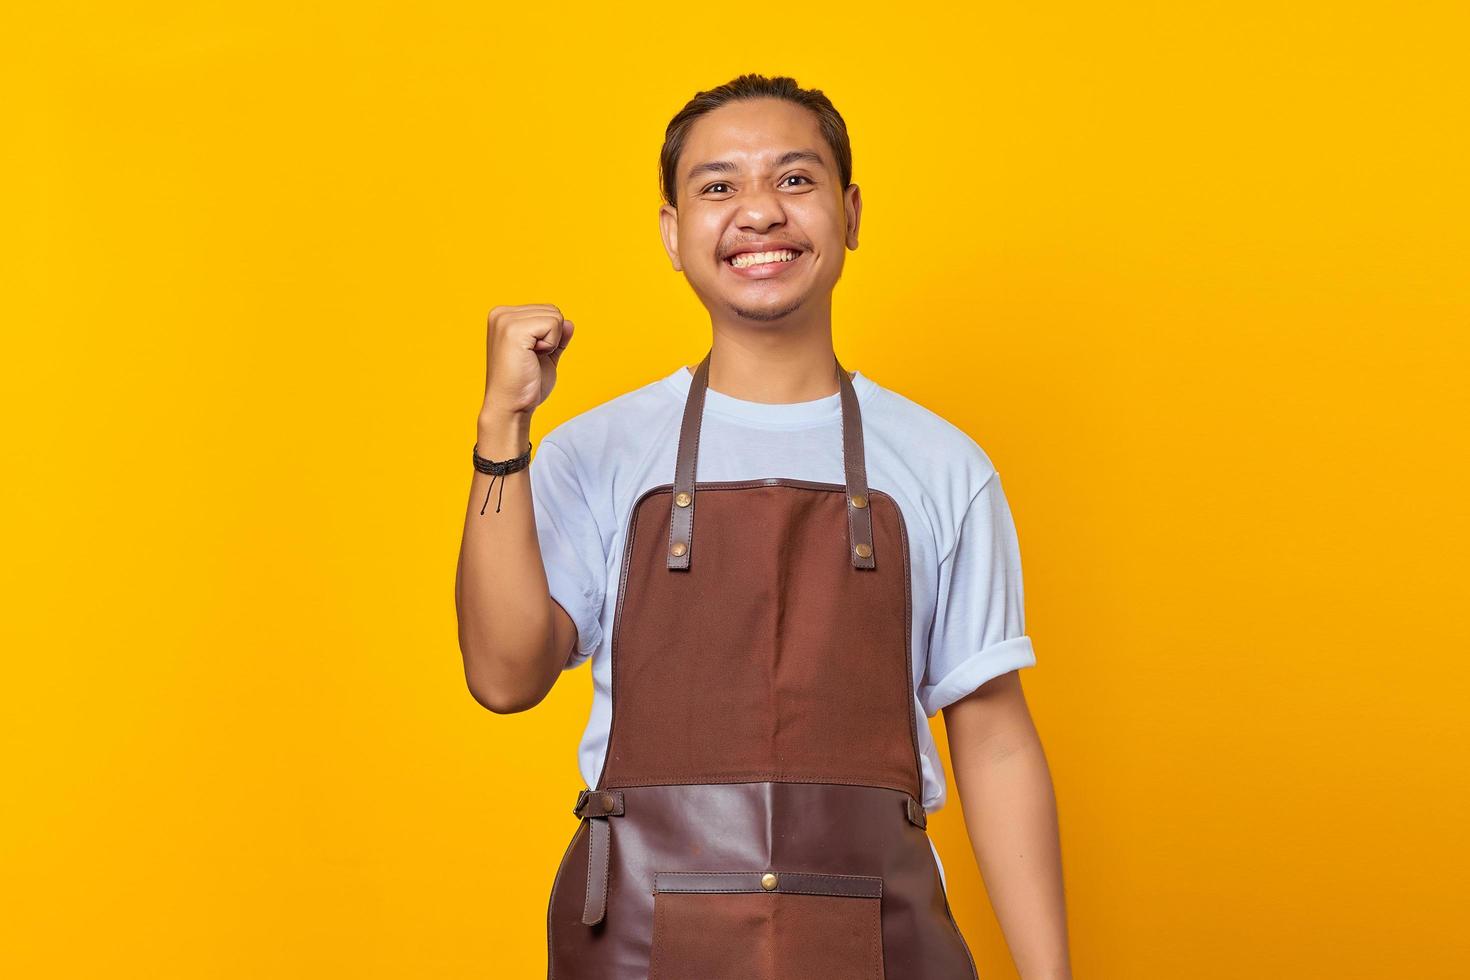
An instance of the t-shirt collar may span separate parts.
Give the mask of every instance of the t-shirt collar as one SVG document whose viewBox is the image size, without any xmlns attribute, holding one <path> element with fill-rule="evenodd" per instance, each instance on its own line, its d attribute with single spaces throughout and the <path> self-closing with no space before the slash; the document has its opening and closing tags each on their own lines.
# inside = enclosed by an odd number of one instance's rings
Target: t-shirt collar
<svg viewBox="0 0 1470 980">
<path fill-rule="evenodd" d="M 839 420 L 841 416 L 840 391 L 814 400 L 785 403 L 769 403 L 744 400 L 707 388 L 705 395 L 705 411 L 752 424 L 778 428 L 799 427 Z M 686 401 L 692 381 L 692 372 L 682 364 L 662 380 L 681 402 Z M 858 370 L 854 370 L 852 384 L 861 404 L 865 404 L 876 384 Z"/>
</svg>

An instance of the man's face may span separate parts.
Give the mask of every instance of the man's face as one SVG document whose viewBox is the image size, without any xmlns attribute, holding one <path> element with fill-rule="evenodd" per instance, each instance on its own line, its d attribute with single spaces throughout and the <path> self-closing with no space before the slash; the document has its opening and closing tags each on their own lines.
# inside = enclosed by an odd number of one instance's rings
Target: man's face
<svg viewBox="0 0 1470 980">
<path fill-rule="evenodd" d="M 725 105 L 698 118 L 691 127 L 676 170 L 677 210 L 665 204 L 660 211 L 661 234 L 675 269 L 683 272 L 706 307 L 716 314 L 723 310 L 747 321 L 777 321 L 811 302 L 826 303 L 842 271 L 846 248 L 856 248 L 861 203 L 857 185 L 843 189 L 836 162 L 812 112 L 782 99 L 762 98 Z M 732 262 L 740 253 L 778 252 L 773 261 L 747 265 L 755 254 Z"/>
</svg>

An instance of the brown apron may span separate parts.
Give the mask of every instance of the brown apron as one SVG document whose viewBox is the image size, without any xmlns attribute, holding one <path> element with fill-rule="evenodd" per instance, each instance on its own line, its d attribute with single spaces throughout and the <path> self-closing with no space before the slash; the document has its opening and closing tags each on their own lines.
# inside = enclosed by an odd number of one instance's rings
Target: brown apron
<svg viewBox="0 0 1470 980">
<path fill-rule="evenodd" d="M 849 377 L 838 362 L 845 485 L 780 477 L 695 483 L 696 461 L 710 358 L 708 353 L 691 380 L 682 422 L 674 482 L 647 489 L 632 506 L 625 541 L 612 640 L 612 721 L 598 785 L 580 792 L 574 812 L 581 819 L 558 868 L 548 905 L 548 978 L 564 980 L 975 980 L 974 960 L 952 917 L 927 834 L 911 669 L 909 551 L 903 516 L 891 495 L 867 488 L 859 402 Z"/>
</svg>

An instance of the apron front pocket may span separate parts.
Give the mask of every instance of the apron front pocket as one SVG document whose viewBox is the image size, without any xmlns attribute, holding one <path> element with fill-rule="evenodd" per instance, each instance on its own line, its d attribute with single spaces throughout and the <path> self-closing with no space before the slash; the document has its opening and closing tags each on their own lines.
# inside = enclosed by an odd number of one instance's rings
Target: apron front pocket
<svg viewBox="0 0 1470 980">
<path fill-rule="evenodd" d="M 653 929 L 649 980 L 791 980 L 810 977 L 825 980 L 884 980 L 881 920 L 882 877 L 772 870 L 741 872 L 664 871 L 655 873 Z"/>
</svg>

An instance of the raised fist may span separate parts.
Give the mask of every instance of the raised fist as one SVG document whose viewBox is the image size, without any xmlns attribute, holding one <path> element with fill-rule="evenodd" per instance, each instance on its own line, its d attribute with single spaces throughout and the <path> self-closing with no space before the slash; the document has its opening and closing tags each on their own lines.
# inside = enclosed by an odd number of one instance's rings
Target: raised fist
<svg viewBox="0 0 1470 980">
<path fill-rule="evenodd" d="M 548 303 L 492 307 L 488 317 L 487 362 L 485 402 L 483 410 L 503 414 L 530 413 L 548 397 L 555 383 L 559 359 L 571 340 L 574 328 L 573 322 L 564 318 L 556 306 Z"/>
</svg>

